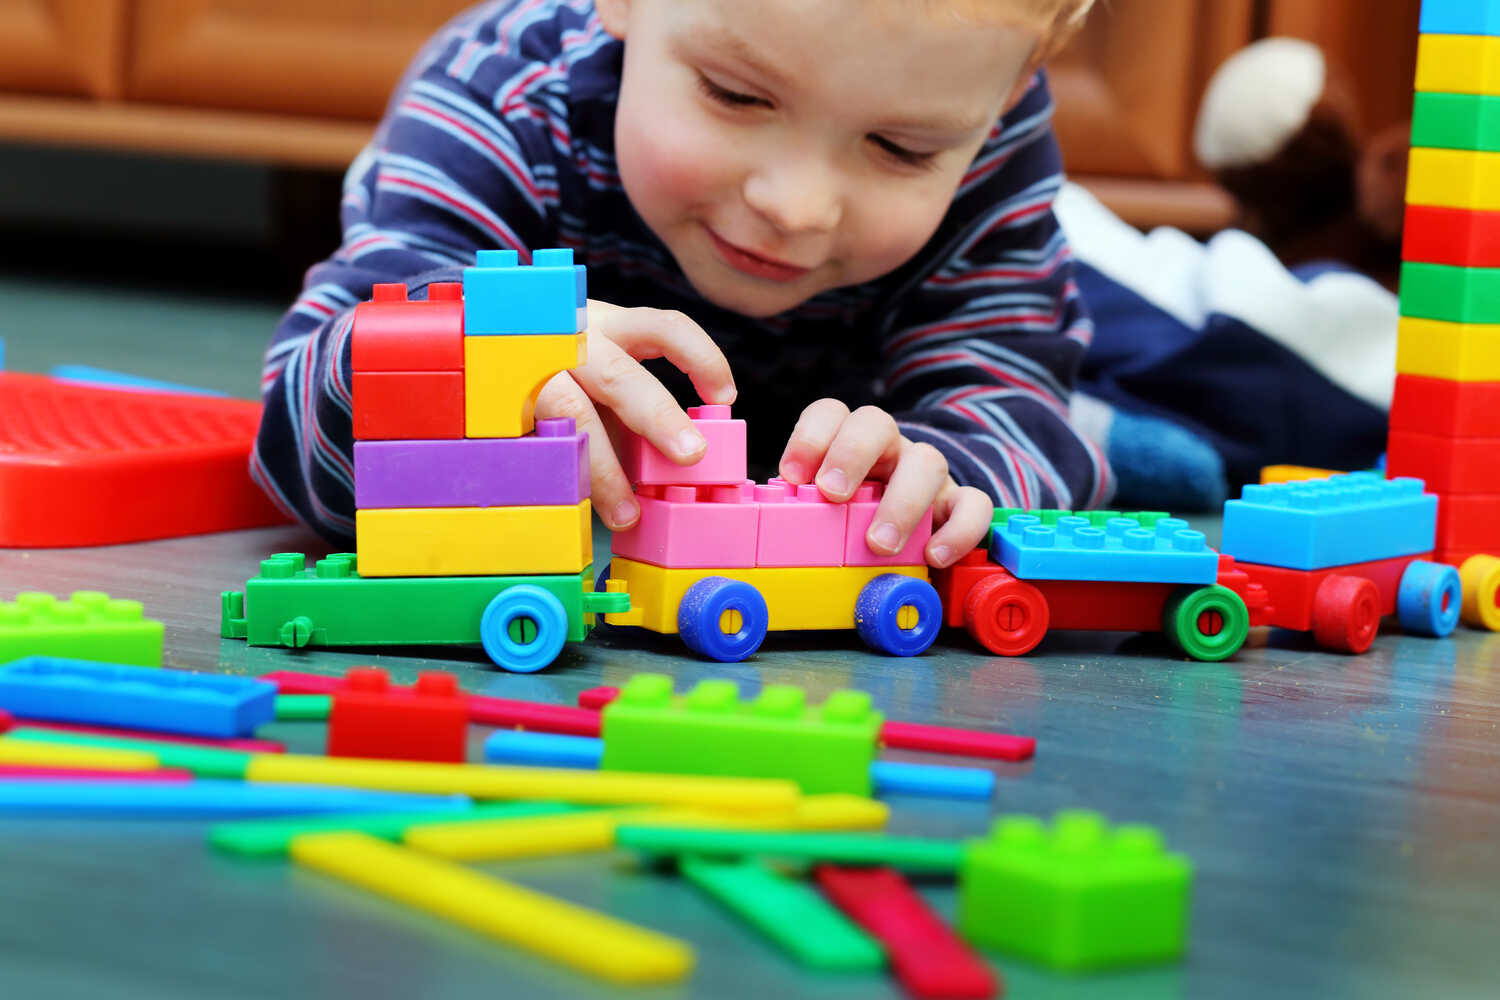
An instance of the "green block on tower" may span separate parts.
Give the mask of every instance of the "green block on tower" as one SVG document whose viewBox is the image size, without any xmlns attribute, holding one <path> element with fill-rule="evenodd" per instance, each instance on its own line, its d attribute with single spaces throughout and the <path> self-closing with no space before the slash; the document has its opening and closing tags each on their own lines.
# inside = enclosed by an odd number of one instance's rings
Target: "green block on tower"
<svg viewBox="0 0 1500 1000">
<path fill-rule="evenodd" d="M 603 769 L 708 775 L 783 778 L 797 782 L 805 792 L 871 794 L 870 769 L 883 716 L 872 708 L 867 693 L 846 690 L 832 693 L 820 707 L 808 708 L 802 689 L 787 685 L 767 685 L 756 699 L 742 702 L 735 683 L 725 680 L 702 681 L 687 696 L 674 696 L 670 676 L 644 673 L 632 678 L 602 713 Z"/>
<path fill-rule="evenodd" d="M 1411 145 L 1420 148 L 1439 148 L 1481 151 L 1500 151 L 1500 97 L 1455 93 L 1417 92 L 1415 96 Z"/>
<path fill-rule="evenodd" d="M 1500 268 L 1474 268 L 1422 263 L 1407 262 L 1402 265 L 1400 285 L 1400 312 L 1402 316 L 1442 320 L 1451 322 L 1491 324 L 1500 323 Z"/>
<path fill-rule="evenodd" d="M 1185 949 L 1192 865 L 1185 857 L 1165 851 L 1160 834 L 1152 827 L 1124 825 L 1111 829 L 1097 813 L 1077 810 L 1058 813 L 1050 830 L 1037 818 L 1022 816 L 1001 817 L 989 836 L 966 843 L 960 867 L 958 927 L 965 938 L 976 945 L 1011 953 L 1060 969 L 1073 970 L 1169 961 L 1179 958 Z"/>
</svg>

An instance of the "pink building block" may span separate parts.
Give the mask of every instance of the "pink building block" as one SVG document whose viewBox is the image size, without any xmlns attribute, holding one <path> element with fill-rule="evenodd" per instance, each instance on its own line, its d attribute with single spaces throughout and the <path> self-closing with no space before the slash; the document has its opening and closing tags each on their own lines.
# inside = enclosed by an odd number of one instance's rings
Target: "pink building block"
<svg viewBox="0 0 1500 1000">
<path fill-rule="evenodd" d="M 926 512 L 903 549 L 892 556 L 879 555 L 870 549 L 866 539 L 883 491 L 883 484 L 867 482 L 860 486 L 847 505 L 848 516 L 843 548 L 843 565 L 856 566 L 893 565 L 925 565 L 924 549 L 932 533 L 931 509 Z"/>
<path fill-rule="evenodd" d="M 809 484 L 794 487 L 779 479 L 772 479 L 767 484 L 754 487 L 754 497 L 759 507 L 759 524 L 755 565 L 763 567 L 835 566 L 843 565 L 847 515 L 847 505 L 829 502 L 815 485 Z"/>
<path fill-rule="evenodd" d="M 696 485 L 701 486 L 723 485 L 736 487 L 747 479 L 746 425 L 744 420 L 730 419 L 730 407 L 725 405 L 705 405 L 687 408 L 687 413 L 708 444 L 703 457 L 693 465 L 679 466 L 639 435 L 627 431 L 621 442 L 620 459 L 628 479 L 636 486 Z"/>
<path fill-rule="evenodd" d="M 752 499 L 752 486 L 747 481 L 731 486 L 643 486 L 635 493 L 641 507 L 641 517 L 633 528 L 613 535 L 612 554 L 655 565 L 676 568 L 746 568 L 755 566 L 759 509 Z"/>
</svg>

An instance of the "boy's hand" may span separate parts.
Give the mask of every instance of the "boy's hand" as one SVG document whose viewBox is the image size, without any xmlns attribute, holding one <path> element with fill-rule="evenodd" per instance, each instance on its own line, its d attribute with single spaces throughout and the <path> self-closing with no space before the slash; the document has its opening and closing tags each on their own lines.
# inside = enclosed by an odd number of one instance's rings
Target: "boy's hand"
<svg viewBox="0 0 1500 1000">
<path fill-rule="evenodd" d="M 782 478 L 795 485 L 814 481 L 827 499 L 846 502 L 864 479 L 884 480 L 887 485 L 865 540 L 873 552 L 889 555 L 902 549 L 928 507 L 933 507 L 934 532 L 924 551 L 927 562 L 938 569 L 952 564 L 979 544 L 990 527 L 993 507 L 987 495 L 976 488 L 958 486 L 948 474 L 947 460 L 933 446 L 904 439 L 891 415 L 871 405 L 852 412 L 837 400 L 825 399 L 809 404 L 800 417 L 778 467 Z"/>
<path fill-rule="evenodd" d="M 589 432 L 592 504 L 610 530 L 628 529 L 639 517 L 639 508 L 616 453 L 606 421 L 617 422 L 642 435 L 672 460 L 685 465 L 700 459 L 707 444 L 669 391 L 639 363 L 662 356 L 688 375 L 704 403 L 730 404 L 737 393 L 726 357 L 702 328 L 680 312 L 645 308 L 624 308 L 589 300 L 588 363 L 551 379 L 537 398 L 536 417 L 572 417 L 579 431 Z"/>
</svg>

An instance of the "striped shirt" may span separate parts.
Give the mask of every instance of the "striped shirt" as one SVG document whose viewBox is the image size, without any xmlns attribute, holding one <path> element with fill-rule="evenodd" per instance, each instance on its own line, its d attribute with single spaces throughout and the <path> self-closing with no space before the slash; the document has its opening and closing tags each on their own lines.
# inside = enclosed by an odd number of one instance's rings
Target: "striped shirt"
<svg viewBox="0 0 1500 1000">
<path fill-rule="evenodd" d="M 380 282 L 405 282 L 416 299 L 431 281 L 455 280 L 479 248 L 514 248 L 568 247 L 587 268 L 590 297 L 618 305 L 679 309 L 700 324 L 724 350 L 740 390 L 735 414 L 749 420 L 752 476 L 773 470 L 801 408 L 824 396 L 880 406 L 895 416 L 905 437 L 938 447 L 958 483 L 979 487 L 1001 506 L 1099 506 L 1113 489 L 1106 461 L 1068 422 L 1069 393 L 1093 329 L 1080 298 L 1069 250 L 1051 209 L 1063 178 L 1046 81 L 1039 75 L 1019 104 L 996 123 L 964 177 L 938 230 L 911 261 L 873 282 L 828 291 L 770 319 L 751 319 L 714 306 L 696 294 L 669 252 L 634 212 L 623 190 L 613 156 L 613 131 L 624 46 L 604 31 L 589 0 L 497 0 L 461 17 L 430 42 L 397 90 L 371 144 L 347 171 L 342 202 L 343 244 L 329 259 L 309 269 L 301 295 L 284 316 L 266 354 L 261 382 L 265 412 L 251 463 L 252 474 L 273 499 L 336 544 L 347 544 L 354 531 L 350 338 L 353 308 Z M 647 366 L 685 403 L 695 399 L 686 378 L 663 362 Z"/>
</svg>

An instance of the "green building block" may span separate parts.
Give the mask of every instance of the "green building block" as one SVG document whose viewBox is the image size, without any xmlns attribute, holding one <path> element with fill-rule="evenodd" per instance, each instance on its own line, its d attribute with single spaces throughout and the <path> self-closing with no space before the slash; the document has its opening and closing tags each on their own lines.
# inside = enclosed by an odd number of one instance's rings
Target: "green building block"
<svg viewBox="0 0 1500 1000">
<path fill-rule="evenodd" d="M 143 666 L 162 666 L 164 627 L 161 622 L 144 618 L 141 602 L 111 598 L 105 593 L 80 590 L 64 601 L 46 593 L 22 592 L 12 602 L 0 601 L 0 664 L 35 654 Z"/>
<path fill-rule="evenodd" d="M 1016 816 L 999 818 L 990 836 L 970 841 L 964 847 L 959 880 L 959 930 L 970 943 L 1019 955 L 1059 969 L 1070 970 L 1167 961 L 1181 957 L 1185 947 L 1192 864 L 1183 856 L 1166 852 L 1159 833 L 1151 827 L 1123 825 L 1110 829 L 1099 814 L 1078 810 L 1058 813 L 1050 830 L 1034 817 Z"/>
<path fill-rule="evenodd" d="M 632 678 L 602 713 L 603 769 L 726 776 L 785 778 L 797 782 L 806 793 L 871 793 L 870 770 L 883 717 L 871 707 L 868 693 L 848 690 L 836 691 L 818 708 L 807 708 L 803 690 L 789 685 L 767 685 L 754 701 L 743 702 L 733 681 L 703 680 L 687 696 L 674 698 L 670 676 L 643 673 Z"/>
<path fill-rule="evenodd" d="M 1500 268 L 1474 268 L 1424 263 L 1407 262 L 1402 264 L 1400 284 L 1400 312 L 1402 316 L 1465 323 L 1490 324 L 1500 323 Z"/>
<path fill-rule="evenodd" d="M 308 568 L 302 553 L 280 553 L 262 561 L 260 575 L 248 580 L 244 592 L 226 591 L 221 596 L 221 635 L 226 638 L 245 638 L 252 645 L 311 646 L 479 644 L 481 616 L 494 596 L 515 585 L 534 584 L 559 598 L 568 616 L 567 641 L 582 641 L 593 627 L 596 613 L 629 610 L 629 595 L 594 593 L 592 567 L 571 575 L 468 577 L 400 577 L 364 578 L 358 575 L 356 555 L 349 553 L 332 554 Z"/>
<path fill-rule="evenodd" d="M 1412 147 L 1460 149 L 1478 151 L 1500 151 L 1500 97 L 1455 93 L 1417 92 L 1415 98 L 1411 143 Z"/>
</svg>

